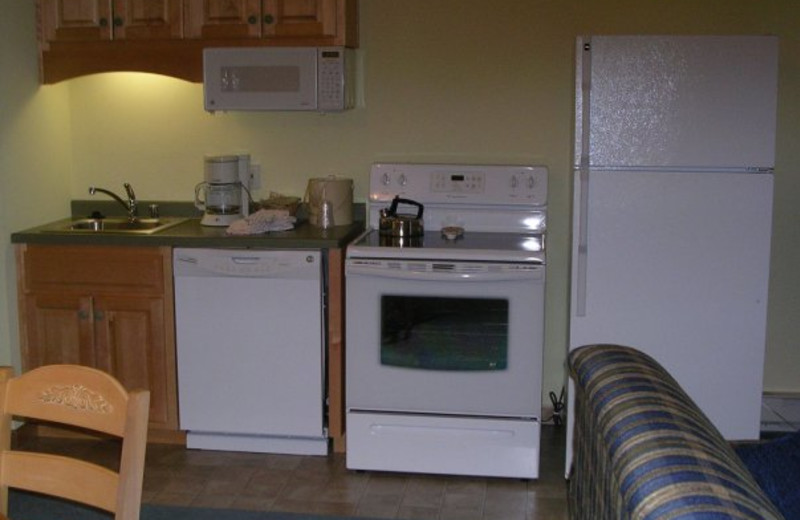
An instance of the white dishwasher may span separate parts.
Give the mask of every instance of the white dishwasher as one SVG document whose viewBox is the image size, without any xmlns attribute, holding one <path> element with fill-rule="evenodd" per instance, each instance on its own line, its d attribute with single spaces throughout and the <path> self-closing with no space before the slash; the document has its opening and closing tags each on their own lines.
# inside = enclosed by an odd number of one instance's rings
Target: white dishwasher
<svg viewBox="0 0 800 520">
<path fill-rule="evenodd" d="M 201 449 L 323 455 L 327 454 L 328 444 L 324 421 L 324 348 L 325 344 L 322 254 L 318 251 L 290 250 L 178 249 L 173 254 L 180 428 L 187 431 L 187 447 Z"/>
</svg>

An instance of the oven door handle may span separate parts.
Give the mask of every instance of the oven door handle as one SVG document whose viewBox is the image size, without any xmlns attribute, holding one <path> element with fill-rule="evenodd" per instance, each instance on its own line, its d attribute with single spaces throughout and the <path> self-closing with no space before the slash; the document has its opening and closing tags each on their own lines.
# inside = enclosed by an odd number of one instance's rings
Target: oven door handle
<svg viewBox="0 0 800 520">
<path fill-rule="evenodd" d="M 357 266 L 348 266 L 346 270 L 346 276 L 365 276 L 375 278 L 427 281 L 464 282 L 471 282 L 475 283 L 486 282 L 531 280 L 544 280 L 544 267 L 540 265 L 536 268 L 511 272 L 459 272 L 391 270 L 385 269 L 378 270 L 367 267 Z"/>
</svg>

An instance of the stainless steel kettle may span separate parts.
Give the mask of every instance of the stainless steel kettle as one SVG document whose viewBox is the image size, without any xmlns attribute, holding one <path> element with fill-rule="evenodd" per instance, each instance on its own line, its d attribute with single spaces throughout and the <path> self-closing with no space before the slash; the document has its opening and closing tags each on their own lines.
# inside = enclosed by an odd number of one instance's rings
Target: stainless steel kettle
<svg viewBox="0 0 800 520">
<path fill-rule="evenodd" d="M 424 234 L 423 217 L 424 206 L 418 202 L 397 196 L 393 199 L 389 208 L 384 208 L 380 210 L 379 219 L 379 234 L 383 236 L 400 237 L 419 237 Z M 414 206 L 418 209 L 416 215 L 410 214 L 398 214 L 397 211 L 399 204 L 404 204 Z"/>
</svg>

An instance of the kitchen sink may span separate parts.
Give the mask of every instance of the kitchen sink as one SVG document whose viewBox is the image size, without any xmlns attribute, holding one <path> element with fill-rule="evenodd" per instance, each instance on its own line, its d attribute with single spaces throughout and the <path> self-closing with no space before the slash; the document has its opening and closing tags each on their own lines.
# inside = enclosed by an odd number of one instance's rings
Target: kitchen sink
<svg viewBox="0 0 800 520">
<path fill-rule="evenodd" d="M 85 218 L 72 220 L 44 230 L 45 232 L 64 233 L 92 233 L 115 234 L 151 234 L 159 232 L 184 222 L 188 218 L 176 217 L 144 218 L 138 218 L 131 220 L 125 217 L 113 218 Z"/>
</svg>

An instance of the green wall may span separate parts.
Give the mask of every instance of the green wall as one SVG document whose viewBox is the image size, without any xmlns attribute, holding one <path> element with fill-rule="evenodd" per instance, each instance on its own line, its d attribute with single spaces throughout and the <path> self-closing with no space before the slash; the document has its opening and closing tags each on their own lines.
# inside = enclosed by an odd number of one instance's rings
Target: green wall
<svg viewBox="0 0 800 520">
<path fill-rule="evenodd" d="M 6 232 L 66 215 L 69 198 L 86 198 L 87 186 L 94 184 L 117 190 L 128 180 L 143 199 L 189 200 L 202 176 L 202 154 L 247 150 L 262 167 L 264 190 L 301 195 L 309 178 L 335 173 L 354 178 L 357 200 L 364 201 L 370 164 L 377 161 L 410 161 L 544 164 L 550 169 L 545 392 L 561 389 L 567 335 L 574 43 L 576 34 L 609 33 L 777 34 L 781 38 L 779 111 L 775 209 L 765 389 L 800 392 L 800 320 L 800 278 L 793 267 L 800 265 L 799 208 L 800 62 L 800 5 L 795 1 L 595 0 L 502 0 L 491 2 L 472 0 L 361 0 L 360 108 L 342 114 L 276 113 L 237 113 L 210 115 L 202 111 L 202 87 L 174 79 L 142 74 L 106 74 L 75 79 L 53 86 L 39 87 L 36 82 L 33 8 L 24 2 L 2 0 L 5 13 L 12 12 L 23 24 L 12 24 L 4 13 L 2 24 L 13 36 L 10 47 L 4 44 L 0 125 L 4 136 L 0 161 L 2 230 Z M 3 312 L 0 322 L 15 327 L 14 271 L 10 246 L 3 257 Z M 0 336 L 0 360 L 17 350 L 15 331 Z M 7 58 L 22 74 L 12 78 L 5 74 Z"/>
</svg>

